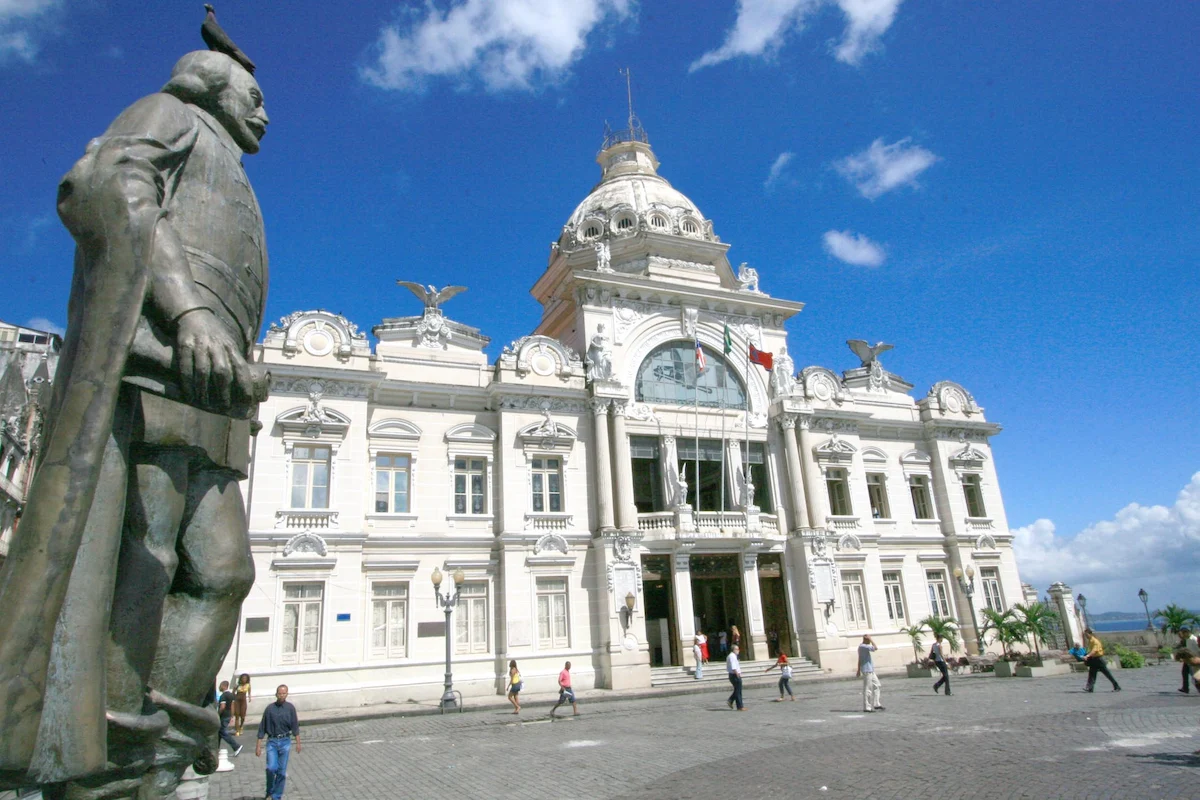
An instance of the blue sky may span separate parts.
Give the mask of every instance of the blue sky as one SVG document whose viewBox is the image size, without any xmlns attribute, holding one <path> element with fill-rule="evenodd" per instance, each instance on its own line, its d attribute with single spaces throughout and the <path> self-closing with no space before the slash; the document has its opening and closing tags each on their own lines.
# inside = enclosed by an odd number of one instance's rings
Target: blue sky
<svg viewBox="0 0 1200 800">
<path fill-rule="evenodd" d="M 992 442 L 1024 576 L 1040 587 L 1061 578 L 1090 595 L 1094 610 L 1137 608 L 1136 589 L 1144 584 L 1154 603 L 1200 603 L 1200 433 L 1197 426 L 1196 265 L 1200 242 L 1200 57 L 1194 42 L 1200 11 L 1196 3 L 973 3 L 906 0 L 713 0 L 704 4 L 621 0 L 479 0 L 331 5 L 298 0 L 287 4 L 218 2 L 219 20 L 256 63 L 272 122 L 261 153 L 246 162 L 266 216 L 272 271 L 268 318 L 315 306 L 341 312 L 367 330 L 384 317 L 414 314 L 419 304 L 395 279 L 468 285 L 446 312 L 492 337 L 491 354 L 537 325 L 540 309 L 528 294 L 562 225 L 599 176 L 594 160 L 606 119 L 619 127 L 627 115 L 622 67 L 632 69 L 634 104 L 669 181 L 693 199 L 731 248 L 730 259 L 757 267 L 765 292 L 808 303 L 788 327 L 797 365 L 857 366 L 846 338 L 894 342 L 885 364 L 924 391 L 940 378 L 960 381 L 1006 430 Z M 0 0 L 0 265 L 6 278 L 0 319 L 64 324 L 73 245 L 53 213 L 55 183 L 124 106 L 161 86 L 178 56 L 200 46 L 201 3 L 102 0 Z"/>
</svg>

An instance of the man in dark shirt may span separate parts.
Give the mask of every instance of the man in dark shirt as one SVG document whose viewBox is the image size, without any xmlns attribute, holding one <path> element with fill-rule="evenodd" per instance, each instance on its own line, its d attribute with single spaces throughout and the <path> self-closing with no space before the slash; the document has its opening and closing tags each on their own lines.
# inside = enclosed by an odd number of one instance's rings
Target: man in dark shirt
<svg viewBox="0 0 1200 800">
<path fill-rule="evenodd" d="M 258 730 L 255 754 L 260 758 L 263 753 L 263 740 L 267 739 L 266 782 L 266 797 L 275 800 L 281 800 L 284 789 L 288 761 L 293 737 L 297 754 L 301 752 L 298 717 L 294 706 L 286 701 L 288 690 L 287 685 L 279 685 L 275 693 L 276 701 L 265 709 Z"/>
<path fill-rule="evenodd" d="M 230 685 L 228 681 L 221 681 L 219 688 L 218 712 L 220 721 L 219 737 L 230 747 L 230 752 L 233 757 L 238 756 L 242 750 L 242 746 L 228 730 L 228 724 L 232 716 L 234 697 L 234 693 L 228 690 Z"/>
</svg>

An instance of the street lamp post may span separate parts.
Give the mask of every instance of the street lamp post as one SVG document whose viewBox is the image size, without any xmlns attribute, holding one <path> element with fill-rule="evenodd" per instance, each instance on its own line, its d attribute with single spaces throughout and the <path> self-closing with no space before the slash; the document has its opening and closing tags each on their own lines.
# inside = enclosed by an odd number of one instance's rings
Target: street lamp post
<svg viewBox="0 0 1200 800">
<path fill-rule="evenodd" d="M 1148 609 L 1148 593 L 1143 589 L 1139 589 L 1138 596 L 1142 603 L 1143 603 L 1147 619 L 1147 631 L 1153 631 L 1154 629 L 1150 613 Z"/>
<path fill-rule="evenodd" d="M 962 567 L 954 568 L 954 574 L 959 583 L 961 589 L 967 598 L 971 616 L 972 625 L 975 636 L 977 655 L 983 655 L 983 644 L 980 636 L 973 599 L 975 588 L 974 582 L 975 570 L 973 564 L 967 564 L 965 579 Z"/>
<path fill-rule="evenodd" d="M 1076 598 L 1083 615 L 1084 628 L 1090 628 L 1089 620 L 1088 620 L 1086 608 L 1086 598 L 1081 592 Z"/>
<path fill-rule="evenodd" d="M 457 569 L 452 576 L 455 584 L 453 594 L 448 590 L 444 594 L 439 591 L 443 576 L 439 568 L 435 567 L 431 577 L 438 605 L 444 609 L 445 616 L 446 666 L 444 688 L 444 693 L 439 704 L 443 714 L 448 709 L 461 708 L 452 685 L 452 641 L 451 618 L 452 611 L 458 604 L 464 576 L 462 569 Z"/>
</svg>

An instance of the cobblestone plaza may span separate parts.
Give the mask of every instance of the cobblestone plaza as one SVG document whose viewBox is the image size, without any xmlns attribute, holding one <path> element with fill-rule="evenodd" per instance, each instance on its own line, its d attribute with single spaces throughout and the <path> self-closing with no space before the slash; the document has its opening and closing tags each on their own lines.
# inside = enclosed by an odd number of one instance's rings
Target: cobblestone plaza
<svg viewBox="0 0 1200 800">
<path fill-rule="evenodd" d="M 424 797 L 601 798 L 1163 798 L 1197 797 L 1200 737 L 1200 696 L 1178 694 L 1178 668 L 1167 665 L 1115 672 L 1125 691 L 1112 693 L 1102 679 L 1094 694 L 1083 693 L 1084 675 L 1034 679 L 998 679 L 988 675 L 955 677 L 953 697 L 933 694 L 929 680 L 883 677 L 884 712 L 862 714 L 859 682 L 819 681 L 799 683 L 795 703 L 775 703 L 775 686 L 764 683 L 747 689 L 747 713 L 729 712 L 723 691 L 617 699 L 610 693 L 581 693 L 581 717 L 548 720 L 553 695 L 528 697 L 519 718 L 497 706 L 447 716 L 419 715 L 310 725 L 302 729 L 303 752 L 292 757 L 286 796 L 291 800 Z M 249 800 L 263 795 L 263 762 L 253 757 L 250 726 L 235 771 L 213 776 L 213 800 Z"/>
</svg>

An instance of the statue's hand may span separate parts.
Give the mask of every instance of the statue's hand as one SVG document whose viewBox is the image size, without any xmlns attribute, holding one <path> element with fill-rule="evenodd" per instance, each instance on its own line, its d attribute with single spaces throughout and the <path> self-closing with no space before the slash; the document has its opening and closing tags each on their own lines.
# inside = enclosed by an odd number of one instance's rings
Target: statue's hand
<svg viewBox="0 0 1200 800">
<path fill-rule="evenodd" d="M 251 373 L 239 346 L 232 333 L 208 309 L 200 309 L 183 315 L 178 322 L 176 346 L 180 381 L 186 399 L 199 407 L 223 413 L 231 408 L 235 399 L 251 397 L 253 393 Z"/>
</svg>

